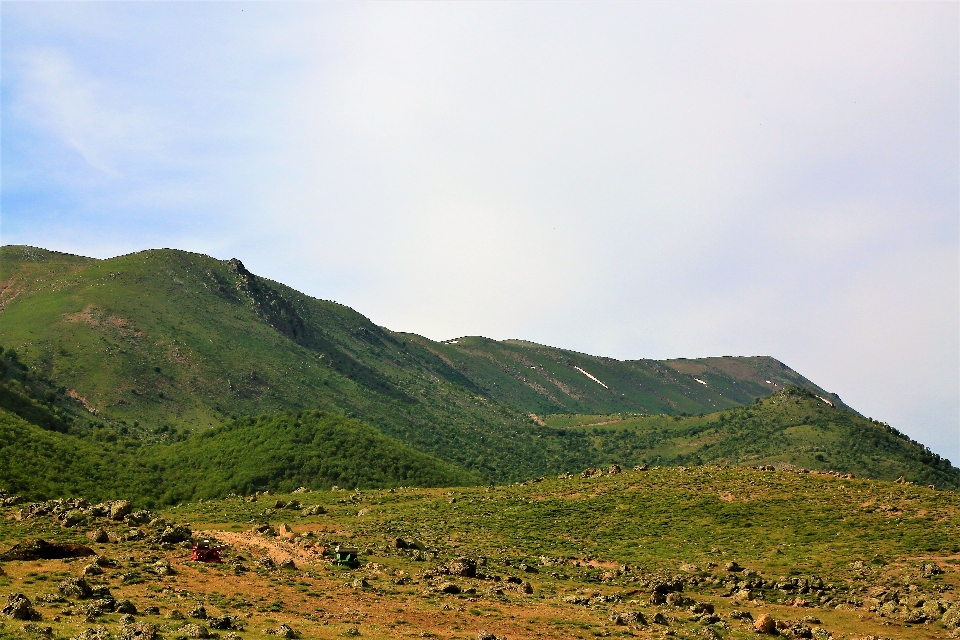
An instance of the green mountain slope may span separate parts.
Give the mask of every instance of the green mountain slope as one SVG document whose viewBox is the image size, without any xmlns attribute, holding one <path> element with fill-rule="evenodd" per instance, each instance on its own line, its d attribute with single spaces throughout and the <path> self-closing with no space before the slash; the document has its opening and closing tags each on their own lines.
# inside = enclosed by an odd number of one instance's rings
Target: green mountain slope
<svg viewBox="0 0 960 640">
<path fill-rule="evenodd" d="M 0 487 L 33 499 L 80 495 L 93 499 L 128 498 L 147 505 L 168 504 L 200 498 L 221 497 L 232 492 L 248 494 L 258 490 L 292 490 L 302 485 L 315 490 L 339 484 L 347 487 L 446 486 L 476 484 L 480 478 L 389 438 L 359 421 L 317 411 L 278 414 L 240 419 L 172 443 L 146 443 L 108 433 L 85 437 L 44 430 L 5 410 L 0 409 Z"/>
<path fill-rule="evenodd" d="M 457 481 L 507 481 L 608 463 L 633 464 L 646 460 L 681 465 L 697 460 L 745 463 L 782 453 L 806 464 L 808 450 L 824 455 L 818 466 L 846 464 L 855 472 L 884 478 L 895 472 L 916 479 L 927 478 L 927 466 L 911 467 L 927 454 L 916 444 L 888 455 L 866 450 L 857 462 L 840 457 L 843 448 L 858 444 L 842 434 L 872 424 L 846 409 L 840 400 L 772 358 L 715 358 L 661 361 L 618 361 L 525 342 L 464 338 L 440 344 L 419 336 L 390 332 L 343 305 L 316 299 L 251 273 L 237 260 L 224 261 L 176 250 L 150 250 L 106 260 L 93 260 L 28 247 L 0 246 L 0 343 L 29 366 L 4 383 L 14 396 L 0 394 L 0 405 L 35 425 L 96 441 L 112 438 L 126 447 L 176 444 L 242 416 L 317 410 L 362 421 L 383 435 L 465 470 Z M 804 388 L 812 416 L 833 404 L 828 420 L 840 434 L 829 439 L 799 416 L 772 411 L 738 431 L 717 429 L 712 440 L 695 431 L 721 417 L 716 411 L 741 407 L 789 386 Z M 581 430 L 547 425 L 540 416 L 559 413 L 604 414 L 632 413 L 636 423 Z M 186 494 L 254 482 L 238 476 L 218 484 L 184 476 Z M 295 467 L 306 459 L 294 456 L 283 463 Z M 279 472 L 268 479 L 271 485 L 284 482 Z M 930 481 L 951 485 L 950 476 Z M 210 468 L 198 458 L 195 469 Z M 192 456 L 186 447 L 177 455 Z"/>
<path fill-rule="evenodd" d="M 466 376 L 489 397 L 522 411 L 538 413 L 602 413 L 625 412 L 654 413 L 702 413 L 743 405 L 788 386 L 801 387 L 826 398 L 835 405 L 845 406 L 835 394 L 828 393 L 775 359 L 768 357 L 724 357 L 693 359 L 623 361 L 599 357 L 518 340 L 496 341 L 481 337 L 466 337 L 439 343 L 410 335 L 409 339 L 420 343 Z"/>
</svg>

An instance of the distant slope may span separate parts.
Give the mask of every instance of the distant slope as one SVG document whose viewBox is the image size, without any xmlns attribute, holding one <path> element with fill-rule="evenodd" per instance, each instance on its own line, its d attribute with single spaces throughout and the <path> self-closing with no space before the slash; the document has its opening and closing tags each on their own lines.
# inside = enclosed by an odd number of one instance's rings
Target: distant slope
<svg viewBox="0 0 960 640">
<path fill-rule="evenodd" d="M 789 387 L 753 404 L 708 415 L 687 417 L 652 416 L 648 417 L 592 416 L 587 425 L 565 426 L 579 422 L 575 416 L 561 415 L 547 417 L 547 423 L 561 433 L 566 432 L 566 455 L 571 465 L 645 464 L 670 466 L 715 464 L 748 466 L 773 465 L 852 473 L 858 476 L 887 480 L 905 479 L 920 484 L 932 484 L 942 488 L 960 489 L 960 471 L 938 455 L 885 424 L 862 417 L 849 410 L 831 406 L 807 390 Z"/>
<path fill-rule="evenodd" d="M 827 398 L 836 405 L 845 406 L 837 395 L 827 392 L 771 357 L 724 357 L 693 359 L 619 361 L 518 340 L 496 341 L 480 337 L 465 337 L 440 343 L 408 335 L 466 376 L 488 396 L 521 411 L 537 413 L 606 413 L 623 412 L 687 414 L 710 412 L 745 404 L 788 386 L 800 387 Z"/>
<path fill-rule="evenodd" d="M 165 491 L 160 501 L 170 503 L 202 497 L 219 497 L 231 492 L 246 495 L 258 490 L 291 491 L 301 486 L 313 489 L 328 489 L 336 484 L 346 488 L 384 488 L 402 486 L 436 487 L 475 484 L 481 480 L 479 476 L 457 468 L 387 437 L 361 422 L 333 414 L 316 411 L 292 412 L 244 418 L 196 435 L 184 441 L 159 449 L 154 455 L 164 470 Z"/>
<path fill-rule="evenodd" d="M 595 437 L 582 431 L 544 426 L 538 414 L 572 413 L 695 416 L 744 406 L 793 384 L 834 403 L 837 413 L 854 417 L 838 399 L 770 357 L 618 361 L 525 342 L 466 338 L 440 343 L 414 335 L 391 332 L 341 304 L 315 299 L 249 272 L 239 260 L 224 261 L 177 250 L 151 250 L 99 261 L 27 247 L 0 246 L 0 345 L 14 351 L 29 371 L 5 377 L 0 406 L 49 432 L 43 441 L 60 447 L 52 432 L 97 440 L 111 438 L 128 449 L 192 441 L 195 435 L 243 416 L 317 410 L 358 420 L 388 437 L 464 470 L 457 481 L 510 481 L 609 461 L 625 464 L 658 456 L 666 463 L 684 464 L 693 459 L 747 462 L 750 439 L 771 439 L 754 459 L 777 452 L 784 440 L 764 422 L 727 451 L 715 450 L 688 434 L 656 453 L 675 433 L 616 427 Z M 897 465 L 878 454 L 859 463 L 865 475 L 887 477 Z M 200 478 L 183 476 L 187 494 L 213 489 Z M 853 442 L 844 436 L 830 444 L 828 462 L 838 459 L 835 452 Z M 803 460 L 808 443 L 781 450 Z M 924 469 L 908 466 L 911 478 L 926 477 Z M 285 461 L 293 478 L 301 457 Z M 253 480 L 235 477 L 236 486 L 252 486 Z M 239 438 L 238 432 L 223 431 L 222 438 Z M 182 448 L 177 455 L 192 457 L 191 448 Z M 248 455 L 243 448 L 233 448 L 237 456 Z M 278 474 L 268 483 L 283 484 Z M 376 475 L 358 481 L 379 482 Z"/>
<path fill-rule="evenodd" d="M 93 499 L 128 498 L 147 505 L 168 504 L 200 498 L 221 497 L 231 492 L 248 494 L 258 490 L 292 490 L 300 486 L 316 489 L 340 485 L 351 488 L 382 488 L 400 486 L 452 486 L 478 483 L 478 477 L 395 441 L 356 420 L 321 412 L 286 413 L 242 419 L 192 436 L 175 443 L 148 444 L 102 432 L 99 437 L 85 437 L 46 431 L 0 408 L 0 488 L 35 499 L 80 495 Z"/>
</svg>

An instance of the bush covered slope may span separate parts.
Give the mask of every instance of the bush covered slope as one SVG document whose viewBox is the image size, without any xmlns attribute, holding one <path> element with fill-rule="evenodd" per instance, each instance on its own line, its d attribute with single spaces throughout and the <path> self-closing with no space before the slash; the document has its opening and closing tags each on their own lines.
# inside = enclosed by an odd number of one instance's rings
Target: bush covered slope
<svg viewBox="0 0 960 640">
<path fill-rule="evenodd" d="M 44 430 L 9 412 L 0 409 L 0 488 L 35 499 L 80 495 L 93 499 L 130 498 L 147 505 L 168 504 L 200 498 L 220 497 L 232 492 L 249 493 L 259 490 L 292 490 L 300 486 L 316 489 L 340 485 L 347 487 L 444 486 L 475 484 L 480 478 L 386 437 L 358 421 L 322 412 L 286 413 L 242 419 L 174 442 L 145 445 L 133 438 L 78 436 Z"/>
</svg>

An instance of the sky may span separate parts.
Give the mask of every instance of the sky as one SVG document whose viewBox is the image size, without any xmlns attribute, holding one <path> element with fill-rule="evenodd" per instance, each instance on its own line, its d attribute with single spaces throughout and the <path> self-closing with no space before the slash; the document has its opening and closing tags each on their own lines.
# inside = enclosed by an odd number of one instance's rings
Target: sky
<svg viewBox="0 0 960 640">
<path fill-rule="evenodd" d="M 467 335 L 524 339 L 618 359 L 750 355 L 772 355 L 874 419 L 884 421 L 960 464 L 960 3 L 624 3 L 614 2 L 380 3 L 2 2 L 0 11 L 0 241 L 105 258 L 149 248 L 171 247 L 240 260 L 253 272 L 355 308 L 380 325 L 441 340 Z"/>
</svg>

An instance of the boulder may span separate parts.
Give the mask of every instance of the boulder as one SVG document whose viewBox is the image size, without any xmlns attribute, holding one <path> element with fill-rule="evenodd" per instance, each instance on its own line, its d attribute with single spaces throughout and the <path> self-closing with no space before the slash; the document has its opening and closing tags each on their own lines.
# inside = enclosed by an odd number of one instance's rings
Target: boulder
<svg viewBox="0 0 960 640">
<path fill-rule="evenodd" d="M 189 528 L 182 525 L 175 526 L 167 527 L 160 533 L 159 540 L 164 543 L 178 543 L 190 540 L 192 536 L 192 532 Z"/>
<path fill-rule="evenodd" d="M 219 630 L 242 630 L 244 626 L 240 619 L 229 615 L 224 615 L 219 617 L 210 619 L 208 620 L 208 624 L 211 628 Z"/>
<path fill-rule="evenodd" d="M 95 543 L 102 544 L 109 542 L 109 537 L 106 531 L 101 528 L 93 530 L 86 533 L 87 538 L 88 538 Z"/>
<path fill-rule="evenodd" d="M 140 510 L 138 511 L 129 513 L 128 515 L 124 517 L 124 522 L 131 526 L 147 524 L 154 520 L 155 518 L 154 514 L 148 510 Z"/>
<path fill-rule="evenodd" d="M 27 634 L 39 636 L 42 638 L 52 638 L 53 629 L 50 626 L 42 627 L 36 624 L 28 622 L 21 625 L 21 630 Z"/>
<path fill-rule="evenodd" d="M 725 564 L 725 570 L 729 572 L 737 572 L 742 571 L 743 568 L 735 561 L 730 561 Z"/>
<path fill-rule="evenodd" d="M 109 519 L 121 521 L 132 511 L 132 506 L 130 502 L 126 500 L 118 500 L 110 503 L 109 510 Z"/>
<path fill-rule="evenodd" d="M 618 464 L 613 464 L 609 466 L 608 473 L 610 475 L 617 474 L 621 473 L 621 468 Z"/>
<path fill-rule="evenodd" d="M 455 595 L 461 593 L 461 587 L 455 583 L 451 582 L 443 582 L 437 589 L 439 592 L 444 593 L 451 594 Z"/>
<path fill-rule="evenodd" d="M 81 573 L 83 577 L 102 575 L 104 572 L 102 568 L 98 565 L 94 563 L 90 563 L 92 564 L 87 565 L 82 569 Z"/>
<path fill-rule="evenodd" d="M 58 589 L 61 594 L 66 597 L 71 598 L 83 599 L 91 597 L 93 592 L 88 583 L 82 578 L 69 578 L 58 584 Z"/>
<path fill-rule="evenodd" d="M 955 605 L 946 612 L 941 619 L 941 623 L 948 629 L 960 629 L 960 605 Z"/>
<path fill-rule="evenodd" d="M 473 559 L 465 557 L 458 557 L 451 561 L 448 566 L 449 575 L 464 577 L 476 577 L 476 563 Z"/>
<path fill-rule="evenodd" d="M 176 633 L 181 636 L 185 636 L 187 638 L 210 638 L 211 635 L 208 629 L 204 626 L 192 623 L 187 623 L 179 628 Z"/>
<path fill-rule="evenodd" d="M 319 515 L 327 513 L 325 509 L 322 505 L 315 505 L 308 508 L 304 512 L 305 515 L 312 516 Z"/>
<path fill-rule="evenodd" d="M 60 518 L 61 524 L 63 527 L 70 528 L 86 523 L 87 517 L 83 511 L 74 509 L 66 512 Z"/>
<path fill-rule="evenodd" d="M 133 602 L 127 599 L 123 599 L 116 601 L 114 609 L 116 613 L 131 615 L 137 615 L 137 609 Z"/>
<path fill-rule="evenodd" d="M 120 640 L 156 640 L 158 633 L 157 627 L 149 623 L 141 621 L 135 622 L 121 625 L 118 636 Z"/>
<path fill-rule="evenodd" d="M 70 639 L 72 640 L 112 640 L 112 636 L 106 627 L 102 625 L 98 625 L 93 627 L 88 628 L 78 635 Z"/>
<path fill-rule="evenodd" d="M 41 619 L 41 615 L 34 609 L 30 600 L 24 594 L 18 593 L 13 593 L 7 596 L 7 601 L 4 607 L 0 610 L 0 614 L 11 619 L 29 621 L 36 621 Z"/>
<path fill-rule="evenodd" d="M 777 628 L 775 620 L 768 614 L 762 614 L 757 617 L 754 623 L 754 629 L 759 633 L 766 633 L 770 634 L 775 633 Z"/>
<path fill-rule="evenodd" d="M 201 619 L 205 620 L 207 617 L 207 613 L 205 608 L 202 603 L 198 603 L 189 613 L 189 616 L 196 619 Z"/>
</svg>

